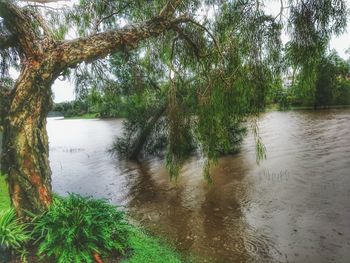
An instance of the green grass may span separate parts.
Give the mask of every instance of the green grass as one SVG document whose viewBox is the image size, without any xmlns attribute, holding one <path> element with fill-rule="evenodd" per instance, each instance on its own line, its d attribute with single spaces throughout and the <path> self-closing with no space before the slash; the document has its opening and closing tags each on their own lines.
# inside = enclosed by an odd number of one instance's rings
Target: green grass
<svg viewBox="0 0 350 263">
<path fill-rule="evenodd" d="M 165 263 L 163 262 L 172 263 L 179 263 L 184 262 L 179 254 L 164 241 L 160 239 L 151 236 L 147 234 L 142 230 L 138 228 L 131 226 L 131 230 L 130 237 L 128 243 L 131 249 L 131 252 L 128 258 L 122 261 L 122 263 Z M 0 176 L 0 211 L 10 208 L 10 201 L 8 191 L 7 184 L 5 180 L 5 176 Z"/>
<path fill-rule="evenodd" d="M 172 263 L 179 263 L 184 262 L 180 259 L 180 255 L 163 241 L 159 239 L 150 236 L 146 234 L 140 229 L 135 229 L 131 234 L 129 242 L 131 249 L 132 247 L 132 252 L 131 257 L 127 259 L 122 261 L 122 263 L 165 263 L 163 262 Z"/>
<path fill-rule="evenodd" d="M 85 114 L 77 116 L 67 117 L 63 117 L 66 119 L 94 119 L 98 118 L 96 113 L 88 113 L 86 114 Z"/>
<path fill-rule="evenodd" d="M 10 208 L 10 202 L 8 190 L 7 184 L 5 180 L 5 176 L 2 176 L 0 173 L 0 211 L 3 210 Z"/>
</svg>

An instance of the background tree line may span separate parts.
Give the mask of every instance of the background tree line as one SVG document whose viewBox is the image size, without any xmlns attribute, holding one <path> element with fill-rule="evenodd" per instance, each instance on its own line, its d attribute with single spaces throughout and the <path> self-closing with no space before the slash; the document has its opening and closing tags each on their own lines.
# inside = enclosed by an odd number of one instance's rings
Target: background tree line
<svg viewBox="0 0 350 263">
<path fill-rule="evenodd" d="M 280 109 L 287 109 L 293 106 L 305 106 L 312 107 L 316 109 L 325 108 L 332 106 L 343 106 L 350 105 L 350 59 L 347 60 L 340 57 L 335 50 L 323 54 L 318 58 L 316 66 L 309 73 L 307 79 L 312 81 L 306 82 L 304 76 L 294 68 L 289 72 L 285 81 L 284 85 L 278 86 L 272 89 L 268 99 L 270 104 L 277 104 Z M 308 84 L 308 88 L 304 87 Z"/>
<path fill-rule="evenodd" d="M 314 72 L 314 82 L 308 90 L 303 89 L 301 76 L 291 70 L 282 81 L 271 88 L 267 95 L 266 107 L 271 107 L 278 104 L 278 108 L 283 110 L 288 109 L 293 106 L 305 106 L 317 108 L 326 108 L 332 106 L 345 106 L 350 105 L 350 59 L 344 59 L 338 55 L 336 51 L 332 50 L 321 57 L 317 66 Z M 52 111 L 61 113 L 66 117 L 71 117 L 82 116 L 88 114 L 88 117 L 113 118 L 131 118 L 129 111 L 137 105 L 142 108 L 142 104 L 149 102 L 151 94 L 148 92 L 143 93 L 137 92 L 130 94 L 124 93 L 118 87 L 118 83 L 110 82 L 108 86 L 102 85 L 89 87 L 82 92 L 81 90 L 75 100 L 67 102 L 55 103 Z M 142 90 L 147 88 L 145 83 L 143 83 Z M 136 85 L 131 82 L 130 85 Z M 116 75 L 115 77 L 121 78 Z"/>
</svg>

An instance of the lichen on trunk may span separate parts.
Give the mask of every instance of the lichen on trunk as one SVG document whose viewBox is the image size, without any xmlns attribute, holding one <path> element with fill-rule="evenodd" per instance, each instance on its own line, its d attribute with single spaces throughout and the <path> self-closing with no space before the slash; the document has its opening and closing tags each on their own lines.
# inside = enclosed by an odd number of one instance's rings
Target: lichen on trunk
<svg viewBox="0 0 350 263">
<path fill-rule="evenodd" d="M 51 202 L 51 173 L 48 156 L 49 152 L 48 145 L 48 138 L 46 130 L 46 117 L 51 105 L 51 91 L 50 87 L 52 80 L 46 77 L 53 75 L 48 72 L 43 76 L 43 69 L 39 70 L 32 67 L 26 67 L 21 73 L 15 85 L 13 92 L 9 95 L 8 102 L 8 111 L 3 121 L 4 130 L 3 139 L 3 147 L 4 151 L 2 154 L 1 167 L 4 173 L 8 174 L 9 187 L 12 203 L 17 212 L 21 216 L 25 216 L 24 211 L 26 210 L 36 214 L 42 212 L 47 208 Z"/>
</svg>

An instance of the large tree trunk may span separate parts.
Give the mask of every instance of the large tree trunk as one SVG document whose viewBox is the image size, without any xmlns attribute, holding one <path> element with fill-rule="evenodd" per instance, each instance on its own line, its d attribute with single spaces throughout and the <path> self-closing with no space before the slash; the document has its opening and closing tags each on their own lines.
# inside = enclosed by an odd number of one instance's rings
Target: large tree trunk
<svg viewBox="0 0 350 263">
<path fill-rule="evenodd" d="M 25 216 L 25 210 L 35 213 L 43 212 L 47 208 L 51 202 L 51 172 L 48 157 L 49 152 L 48 145 L 48 138 L 46 130 L 46 116 L 51 107 L 51 94 L 52 74 L 41 69 L 35 68 L 35 64 L 25 67 L 22 71 L 15 85 L 15 88 L 8 99 L 7 106 L 8 112 L 3 124 L 4 127 L 2 165 L 2 169 L 8 176 L 9 187 L 12 203 L 19 216 Z"/>
</svg>

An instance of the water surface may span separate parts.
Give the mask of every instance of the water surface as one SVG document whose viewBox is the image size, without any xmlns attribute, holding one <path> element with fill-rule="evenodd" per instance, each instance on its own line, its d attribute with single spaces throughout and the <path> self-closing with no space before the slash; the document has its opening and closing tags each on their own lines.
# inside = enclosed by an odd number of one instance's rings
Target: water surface
<svg viewBox="0 0 350 263">
<path fill-rule="evenodd" d="M 53 175 L 53 190 L 61 194 L 72 192 L 106 198 L 112 203 L 125 206 L 136 221 L 145 226 L 152 232 L 166 237 L 173 241 L 181 251 L 202 256 L 201 262 L 350 262 L 350 110 L 271 112 L 261 116 L 261 135 L 267 149 L 267 159 L 258 166 L 255 161 L 254 140 L 249 136 L 245 141 L 240 154 L 221 158 L 218 164 L 212 171 L 214 183 L 209 186 L 202 178 L 202 160 L 193 157 L 186 163 L 177 182 L 171 182 L 162 161 L 155 159 L 140 163 L 120 161 L 106 151 L 117 134 L 121 134 L 121 120 L 65 120 L 49 119 L 48 126 L 50 145 L 50 158 Z"/>
</svg>

